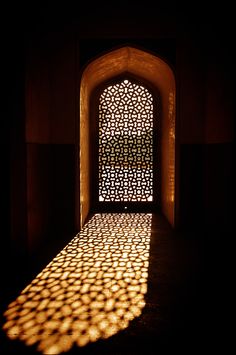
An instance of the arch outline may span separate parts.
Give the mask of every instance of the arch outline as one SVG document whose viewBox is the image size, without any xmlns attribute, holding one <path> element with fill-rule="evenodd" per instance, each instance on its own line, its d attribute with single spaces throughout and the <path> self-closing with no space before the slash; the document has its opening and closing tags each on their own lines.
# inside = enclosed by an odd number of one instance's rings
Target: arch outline
<svg viewBox="0 0 236 355">
<path fill-rule="evenodd" d="M 157 56 L 136 48 L 129 46 L 125 46 L 110 51 L 91 61 L 84 70 L 81 78 L 80 89 L 80 135 L 79 146 L 80 196 L 80 216 L 81 226 L 83 225 L 90 210 L 91 201 L 90 188 L 90 154 L 89 150 L 90 144 L 89 124 L 90 120 L 90 98 L 95 88 L 112 79 L 127 72 L 144 80 L 157 89 L 160 94 L 162 110 L 161 121 L 161 210 L 171 225 L 175 227 L 175 205 L 176 201 L 175 176 L 175 160 L 176 142 L 175 138 L 176 116 L 175 102 L 176 88 L 174 73 L 170 66 L 162 59 Z"/>
</svg>

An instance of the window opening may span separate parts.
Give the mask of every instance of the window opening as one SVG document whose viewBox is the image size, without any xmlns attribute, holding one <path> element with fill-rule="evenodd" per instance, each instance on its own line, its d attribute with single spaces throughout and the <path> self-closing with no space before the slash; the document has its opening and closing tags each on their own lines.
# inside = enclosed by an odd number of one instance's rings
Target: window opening
<svg viewBox="0 0 236 355">
<path fill-rule="evenodd" d="M 153 96 L 146 88 L 127 79 L 108 87 L 102 93 L 99 100 L 99 142 L 98 146 L 99 156 L 99 201 L 114 201 L 121 202 L 138 201 L 153 202 Z"/>
</svg>

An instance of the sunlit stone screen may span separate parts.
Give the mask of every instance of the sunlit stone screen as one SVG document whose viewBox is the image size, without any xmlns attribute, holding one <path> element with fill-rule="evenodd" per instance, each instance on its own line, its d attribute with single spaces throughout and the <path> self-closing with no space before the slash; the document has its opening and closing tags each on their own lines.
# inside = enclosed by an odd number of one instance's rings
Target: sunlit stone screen
<svg viewBox="0 0 236 355">
<path fill-rule="evenodd" d="M 153 201 L 153 98 L 150 92 L 142 86 L 127 80 L 123 81 L 111 86 L 107 87 L 100 96 L 99 111 L 99 201 Z"/>
<path fill-rule="evenodd" d="M 13 340 L 20 340 L 43 354 L 58 354 L 68 351 L 74 346 L 84 346 L 91 342 L 107 338 L 128 327 L 130 321 L 141 315 L 142 310 L 145 305 L 145 295 L 147 290 L 152 214 L 124 214 L 96 214 L 71 241 L 41 272 L 8 307 L 4 314 L 5 320 L 3 327 L 8 337 Z"/>
</svg>

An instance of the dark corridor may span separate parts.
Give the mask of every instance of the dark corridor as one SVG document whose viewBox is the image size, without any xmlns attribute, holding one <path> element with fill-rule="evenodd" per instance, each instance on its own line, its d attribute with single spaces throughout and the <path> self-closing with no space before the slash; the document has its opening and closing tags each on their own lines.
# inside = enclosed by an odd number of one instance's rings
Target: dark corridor
<svg viewBox="0 0 236 355">
<path fill-rule="evenodd" d="M 80 197 L 78 164 L 79 158 L 79 86 L 84 69 L 93 60 L 111 50 L 124 46 L 138 47 L 163 59 L 172 69 L 176 79 L 176 118 L 177 200 L 175 215 L 178 221 L 175 231 L 155 208 L 153 215 L 148 284 L 148 291 L 145 295 L 146 304 L 139 316 L 130 322 L 129 327 L 109 338 L 71 349 L 70 353 L 111 355 L 165 354 L 170 350 L 191 354 L 217 351 L 223 354 L 232 352 L 229 321 L 232 317 L 231 288 L 233 278 L 230 274 L 234 234 L 233 194 L 235 181 L 233 177 L 234 155 L 234 50 L 234 11 L 224 4 L 211 6 L 197 6 L 191 10 L 176 4 L 165 3 L 139 7 L 125 4 L 126 12 L 120 1 L 108 5 L 88 2 L 76 4 L 76 9 L 70 4 L 37 6 L 33 2 L 25 6 L 21 3 L 14 6 L 10 3 L 2 4 L 1 41 L 2 64 L 1 145 L 0 153 L 1 169 L 0 179 L 1 187 L 0 308 L 1 326 L 5 321 L 3 315 L 9 304 L 17 298 L 21 292 L 75 236 L 80 229 L 79 201 Z M 9 341 L 1 327 L 0 347 L 0 354 L 36 354 L 35 348 L 16 341 Z"/>
</svg>

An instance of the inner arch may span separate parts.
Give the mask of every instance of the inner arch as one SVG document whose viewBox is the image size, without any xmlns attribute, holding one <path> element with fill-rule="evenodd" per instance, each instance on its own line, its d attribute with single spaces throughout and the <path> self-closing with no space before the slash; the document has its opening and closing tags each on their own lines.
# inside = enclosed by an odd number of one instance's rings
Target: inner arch
<svg viewBox="0 0 236 355">
<path fill-rule="evenodd" d="M 90 97 L 94 89 L 103 83 L 111 79 L 124 73 L 129 73 L 141 78 L 157 88 L 160 94 L 162 110 L 161 121 L 161 169 L 162 173 L 161 178 L 161 208 L 163 213 L 173 227 L 175 224 L 175 80 L 173 72 L 167 63 L 160 58 L 151 54 L 136 48 L 126 46 L 112 51 L 94 60 L 86 67 L 81 78 L 80 95 L 80 164 L 79 168 L 80 174 L 80 221 L 82 226 L 90 210 L 91 201 L 90 186 L 90 176 L 89 127 L 90 105 Z"/>
</svg>

